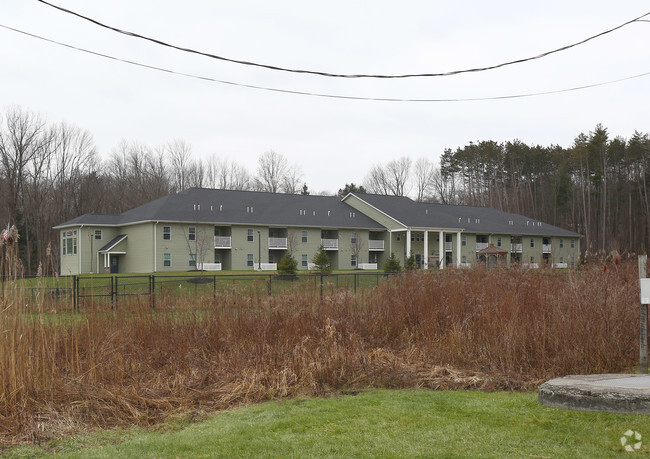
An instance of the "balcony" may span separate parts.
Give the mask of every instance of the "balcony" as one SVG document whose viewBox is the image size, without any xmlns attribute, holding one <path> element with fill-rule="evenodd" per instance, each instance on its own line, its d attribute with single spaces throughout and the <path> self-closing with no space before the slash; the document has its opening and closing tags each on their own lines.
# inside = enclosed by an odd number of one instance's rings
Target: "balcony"
<svg viewBox="0 0 650 459">
<path fill-rule="evenodd" d="M 453 251 L 452 246 L 452 242 L 445 242 L 445 252 L 451 252 Z"/>
<path fill-rule="evenodd" d="M 271 250 L 286 250 L 288 247 L 287 242 L 287 238 L 269 237 L 268 240 L 268 248 Z"/>
<path fill-rule="evenodd" d="M 231 237 L 229 236 L 214 236 L 214 248 L 221 248 L 230 249 L 231 247 Z"/>
<path fill-rule="evenodd" d="M 322 244 L 324 250 L 338 250 L 339 246 L 338 241 L 338 239 L 321 239 L 321 246 Z"/>
<path fill-rule="evenodd" d="M 520 243 L 516 243 L 518 244 L 511 244 L 511 253 L 522 253 L 522 244 Z"/>
<path fill-rule="evenodd" d="M 477 252 L 484 249 L 488 247 L 489 244 L 485 242 L 477 242 L 476 245 L 476 250 Z"/>
<path fill-rule="evenodd" d="M 551 253 L 551 244 L 542 244 L 542 253 Z"/>
<path fill-rule="evenodd" d="M 368 247 L 369 251 L 384 251 L 384 240 L 369 240 L 368 243 Z"/>
</svg>

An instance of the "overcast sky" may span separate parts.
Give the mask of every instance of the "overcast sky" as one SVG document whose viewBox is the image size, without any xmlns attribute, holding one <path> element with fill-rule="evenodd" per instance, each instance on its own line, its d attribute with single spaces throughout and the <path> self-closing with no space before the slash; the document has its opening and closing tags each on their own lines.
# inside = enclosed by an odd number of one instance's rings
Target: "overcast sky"
<svg viewBox="0 0 650 459">
<path fill-rule="evenodd" d="M 205 81 L 151 70 L 79 52 L 0 28 L 0 111 L 14 105 L 45 115 L 50 122 L 64 121 L 90 131 L 102 157 L 107 157 L 123 138 L 155 146 L 180 138 L 192 145 L 195 159 L 216 155 L 233 159 L 254 172 L 258 154 L 274 149 L 299 166 L 311 191 L 336 190 L 349 182 L 361 183 L 370 166 L 403 156 L 426 157 L 437 163 L 445 148 L 455 149 L 475 140 L 519 140 L 531 144 L 570 146 L 578 133 L 587 133 L 601 122 L 613 136 L 630 137 L 634 131 L 650 132 L 650 75 L 585 90 L 518 99 L 454 102 L 390 102 L 347 100 L 286 94 Z M 493 65 L 538 54 L 585 39 L 649 12 L 648 1 L 552 0 L 541 2 L 503 1 L 338 1 L 316 2 L 297 1 L 115 0 L 102 2 L 82 0 L 50 0 L 55 4 L 116 27 L 217 55 L 278 66 L 336 73 L 404 74 L 442 72 Z M 650 71 L 650 22 L 638 22 L 572 49 L 533 61 L 484 72 L 444 77 L 389 80 L 328 78 L 320 76 L 293 74 L 234 64 L 189 54 L 112 32 L 33 0 L 1 0 L 0 24 L 100 53 L 181 72 L 250 85 L 316 93 L 376 98 L 427 99 L 482 98 L 551 91 L 620 79 Z"/>
</svg>

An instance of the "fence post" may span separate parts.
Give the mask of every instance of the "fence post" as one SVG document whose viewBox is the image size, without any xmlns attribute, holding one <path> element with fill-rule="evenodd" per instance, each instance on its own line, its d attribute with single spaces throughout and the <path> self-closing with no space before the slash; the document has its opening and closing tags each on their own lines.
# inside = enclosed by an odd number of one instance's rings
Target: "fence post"
<svg viewBox="0 0 650 459">
<path fill-rule="evenodd" d="M 213 300 L 217 301 L 216 300 L 216 275 L 214 275 L 213 278 Z"/>
<path fill-rule="evenodd" d="M 320 276 L 320 296 L 322 299 L 323 295 L 323 272 L 321 269 Z"/>
<path fill-rule="evenodd" d="M 273 275 L 269 274 L 268 281 L 268 295 L 271 296 L 272 294 L 272 276 Z"/>
<path fill-rule="evenodd" d="M 354 276 L 354 290 L 355 296 L 357 293 L 357 287 L 358 273 L 355 273 Z"/>
<path fill-rule="evenodd" d="M 115 309 L 116 305 L 116 299 L 117 295 L 118 283 L 116 276 L 112 276 L 111 279 L 111 309 Z"/>
<path fill-rule="evenodd" d="M 77 275 L 73 276 L 73 311 L 76 312 L 78 311 L 78 288 Z"/>
<path fill-rule="evenodd" d="M 640 374 L 648 374 L 648 304 L 641 303 L 640 306 Z M 638 261 L 639 279 L 645 279 L 647 276 L 647 255 L 638 255 Z"/>
<path fill-rule="evenodd" d="M 153 275 L 150 275 L 150 297 L 151 307 L 155 309 L 155 275 L 151 274 Z"/>
</svg>

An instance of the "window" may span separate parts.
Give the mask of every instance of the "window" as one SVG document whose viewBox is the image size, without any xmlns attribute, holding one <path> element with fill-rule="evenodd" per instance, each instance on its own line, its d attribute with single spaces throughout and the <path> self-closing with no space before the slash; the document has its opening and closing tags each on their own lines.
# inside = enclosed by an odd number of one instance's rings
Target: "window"
<svg viewBox="0 0 650 459">
<path fill-rule="evenodd" d="M 94 239 L 97 240 L 101 240 L 102 238 L 102 230 L 95 230 L 94 235 Z"/>
<path fill-rule="evenodd" d="M 499 237 L 497 239 L 497 246 L 500 247 L 502 246 L 502 239 L 503 238 Z"/>
<path fill-rule="evenodd" d="M 247 241 L 252 242 L 254 239 L 254 232 L 252 228 L 249 228 L 247 231 Z M 251 264 L 250 266 L 252 266 Z"/>
<path fill-rule="evenodd" d="M 352 267 L 356 267 L 357 265 L 357 256 L 354 254 L 352 254 L 351 257 L 351 265 Z"/>
<path fill-rule="evenodd" d="M 170 240 L 171 238 L 171 227 L 169 226 L 164 226 L 163 229 L 163 239 L 166 240 Z"/>
<path fill-rule="evenodd" d="M 214 263 L 216 263 L 220 264 L 221 262 L 221 254 L 220 254 L 215 251 L 214 258 Z"/>
<path fill-rule="evenodd" d="M 62 232 L 62 255 L 73 255 L 77 254 L 77 230 L 70 230 Z"/>
<path fill-rule="evenodd" d="M 308 265 L 308 259 L 307 254 L 302 254 L 301 263 L 303 267 L 307 267 Z"/>
<path fill-rule="evenodd" d="M 396 237 L 396 241 L 399 241 L 397 242 L 401 241 L 401 233 L 397 233 Z"/>
<path fill-rule="evenodd" d="M 466 256 L 462 256 L 462 263 L 466 263 Z"/>
<path fill-rule="evenodd" d="M 351 242 L 352 244 L 356 244 L 357 242 L 357 233 L 353 231 L 351 234 Z"/>
<path fill-rule="evenodd" d="M 536 247 L 535 246 L 534 238 L 531 238 L 530 241 L 530 247 L 532 248 Z"/>
<path fill-rule="evenodd" d="M 248 254 L 247 257 L 247 266 L 252 267 L 254 266 L 254 259 L 253 254 Z"/>
<path fill-rule="evenodd" d="M 188 230 L 188 239 L 191 241 L 195 241 L 196 239 L 196 228 L 194 227 L 189 227 Z"/>
<path fill-rule="evenodd" d="M 560 263 L 564 263 L 564 258 L 562 257 L 560 257 Z"/>
<path fill-rule="evenodd" d="M 171 267 L 171 254 L 169 253 L 164 253 L 163 256 L 163 266 L 166 267 Z"/>
<path fill-rule="evenodd" d="M 306 230 L 302 230 L 302 243 L 307 243 L 308 241 L 308 231 Z"/>
<path fill-rule="evenodd" d="M 411 242 L 414 242 L 415 240 L 415 234 L 413 233 L 411 233 Z"/>
<path fill-rule="evenodd" d="M 575 240 L 572 239 L 571 242 L 571 248 L 575 248 Z"/>
<path fill-rule="evenodd" d="M 534 256 L 531 256 L 530 259 L 530 263 L 535 263 L 535 259 Z"/>
<path fill-rule="evenodd" d="M 559 244 L 560 248 L 563 248 L 564 246 L 563 239 L 560 239 Z"/>
<path fill-rule="evenodd" d="M 190 253 L 189 256 L 189 266 L 191 267 L 195 267 L 196 265 L 196 254 Z"/>
<path fill-rule="evenodd" d="M 461 245 L 463 246 L 467 246 L 467 237 L 466 235 L 462 235 L 461 240 Z"/>
</svg>

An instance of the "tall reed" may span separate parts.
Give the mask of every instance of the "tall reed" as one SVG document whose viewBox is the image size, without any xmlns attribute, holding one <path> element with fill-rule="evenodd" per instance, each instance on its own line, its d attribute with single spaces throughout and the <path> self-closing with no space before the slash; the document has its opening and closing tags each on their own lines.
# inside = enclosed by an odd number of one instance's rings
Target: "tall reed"
<svg viewBox="0 0 650 459">
<path fill-rule="evenodd" d="M 411 273 L 393 277 L 375 288 L 360 291 L 338 290 L 321 297 L 318 290 L 302 286 L 281 295 L 253 294 L 245 297 L 234 292 L 214 298 L 158 299 L 154 310 L 145 299 L 135 298 L 115 312 L 101 304 L 85 303 L 79 315 L 58 315 L 20 299 L 18 291 L 3 297 L 0 345 L 0 441 L 37 440 L 89 427 L 127 424 L 150 425 L 178 412 L 218 409 L 238 404 L 300 394 L 321 395 L 336 391 L 380 387 L 460 388 L 490 390 L 530 390 L 547 378 L 571 373 L 616 372 L 632 369 L 638 356 L 638 286 L 636 264 L 630 263 L 603 270 L 601 266 L 566 273 L 549 270 L 452 270 Z"/>
</svg>

